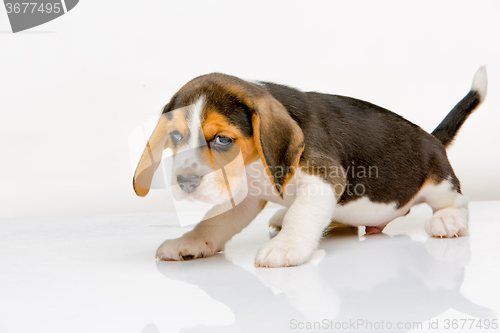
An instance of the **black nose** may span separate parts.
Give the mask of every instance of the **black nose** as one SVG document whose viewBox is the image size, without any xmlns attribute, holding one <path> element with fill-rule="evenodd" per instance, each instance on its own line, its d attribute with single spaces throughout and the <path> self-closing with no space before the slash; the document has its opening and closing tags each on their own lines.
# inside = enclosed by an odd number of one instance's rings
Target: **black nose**
<svg viewBox="0 0 500 333">
<path fill-rule="evenodd" d="M 201 182 L 202 176 L 192 175 L 187 176 L 179 175 L 177 177 L 177 182 L 180 188 L 184 191 L 188 193 L 190 193 L 194 192 Z"/>
</svg>

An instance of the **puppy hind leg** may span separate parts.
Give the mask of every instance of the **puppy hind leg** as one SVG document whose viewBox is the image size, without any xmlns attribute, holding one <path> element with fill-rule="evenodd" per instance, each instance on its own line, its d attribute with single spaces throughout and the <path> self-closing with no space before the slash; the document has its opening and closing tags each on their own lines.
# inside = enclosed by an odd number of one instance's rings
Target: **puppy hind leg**
<svg viewBox="0 0 500 333">
<path fill-rule="evenodd" d="M 425 196 L 424 201 L 433 209 L 434 213 L 431 219 L 426 222 L 425 229 L 428 234 L 435 237 L 456 237 L 466 234 L 468 229 L 468 199 L 456 190 L 452 188 L 451 183 L 444 180 L 441 184 L 434 186 Z"/>
<path fill-rule="evenodd" d="M 428 234 L 435 237 L 458 237 L 466 234 L 468 229 L 468 211 L 467 207 L 448 207 L 435 211 L 433 217 L 425 223 L 425 228 Z M 461 196 L 458 201 L 463 201 L 465 197 Z"/>
<path fill-rule="evenodd" d="M 382 232 L 388 223 L 385 224 L 377 226 L 366 226 L 365 229 L 365 233 L 368 234 L 378 234 Z"/>
</svg>

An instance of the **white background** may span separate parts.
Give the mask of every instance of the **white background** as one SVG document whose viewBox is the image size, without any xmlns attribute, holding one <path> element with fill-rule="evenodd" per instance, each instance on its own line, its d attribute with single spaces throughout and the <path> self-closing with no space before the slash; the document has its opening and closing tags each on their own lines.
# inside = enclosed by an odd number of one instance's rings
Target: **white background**
<svg viewBox="0 0 500 333">
<path fill-rule="evenodd" d="M 226 1 L 103 1 L 82 0 L 73 10 L 58 19 L 22 33 L 11 34 L 5 8 L 0 8 L 0 218 L 12 217 L 151 212 L 172 209 L 166 192 L 155 192 L 144 198 L 137 198 L 132 189 L 132 174 L 128 153 L 128 134 L 143 122 L 158 114 L 162 107 L 183 84 L 198 75 L 217 71 L 249 79 L 276 81 L 302 89 L 345 95 L 369 101 L 398 113 L 431 132 L 451 109 L 468 92 L 474 72 L 480 65 L 487 64 L 489 80 L 489 94 L 483 105 L 467 120 L 448 156 L 462 184 L 463 192 L 473 200 L 500 200 L 500 160 L 497 145 L 500 141 L 500 46 L 500 1 L 275 1 L 230 2 Z"/>
</svg>

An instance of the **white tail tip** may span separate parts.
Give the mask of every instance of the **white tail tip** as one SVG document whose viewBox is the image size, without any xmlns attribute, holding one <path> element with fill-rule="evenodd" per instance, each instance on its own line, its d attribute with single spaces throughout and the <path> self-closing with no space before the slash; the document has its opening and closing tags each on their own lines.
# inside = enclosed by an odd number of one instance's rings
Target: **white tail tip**
<svg viewBox="0 0 500 333">
<path fill-rule="evenodd" d="M 474 77 L 473 82 L 471 87 L 471 91 L 476 91 L 478 92 L 480 96 L 480 100 L 483 101 L 486 96 L 487 90 L 487 79 L 486 66 L 481 66 L 477 71 Z"/>
</svg>

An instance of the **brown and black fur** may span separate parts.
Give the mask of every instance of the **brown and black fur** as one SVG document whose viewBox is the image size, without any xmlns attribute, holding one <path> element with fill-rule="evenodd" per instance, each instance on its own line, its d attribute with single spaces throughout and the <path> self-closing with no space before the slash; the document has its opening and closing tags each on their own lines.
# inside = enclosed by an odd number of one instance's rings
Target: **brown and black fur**
<svg viewBox="0 0 500 333">
<path fill-rule="evenodd" d="M 334 186 L 339 185 L 345 190 L 348 184 L 365 186 L 364 196 L 377 203 L 397 203 L 398 208 L 406 205 L 427 182 L 439 183 L 448 178 L 456 191 L 460 193 L 460 184 L 447 158 L 446 150 L 463 123 L 480 102 L 479 93 L 472 91 L 453 109 L 431 135 L 416 125 L 388 110 L 364 101 L 348 97 L 311 92 L 303 92 L 287 86 L 264 82 L 258 85 L 228 75 L 214 73 L 195 78 L 181 89 L 164 109 L 163 113 L 194 103 L 201 95 L 205 96 L 208 109 L 215 108 L 247 137 L 258 137 L 268 171 L 275 183 L 278 193 L 283 197 L 283 188 L 294 173 L 297 166 L 309 167 L 311 173 L 317 173 Z M 357 177 L 349 172 L 332 176 L 328 168 L 337 167 L 347 170 L 350 166 L 368 168 L 376 166 L 378 171 L 376 177 Z M 344 190 L 339 195 L 339 204 L 345 204 L 360 198 L 355 193 Z M 269 93 L 278 103 L 263 106 L 259 104 Z M 278 174 L 277 169 L 282 167 L 287 170 Z M 256 133 L 256 120 L 260 125 Z"/>
<path fill-rule="evenodd" d="M 282 103 L 304 132 L 305 148 L 300 162 L 313 161 L 317 165 L 330 165 L 337 162 L 345 169 L 351 166 L 370 168 L 374 166 L 378 167 L 378 176 L 373 178 L 358 178 L 348 171 L 346 182 L 354 185 L 360 183 L 364 185 L 365 195 L 373 202 L 388 203 L 395 202 L 402 207 L 411 200 L 427 180 L 431 179 L 437 183 L 450 177 L 458 192 L 460 185 L 448 161 L 444 145 L 437 139 L 414 124 L 392 112 L 367 102 L 348 97 L 310 92 L 304 93 L 290 87 L 266 83 L 271 94 Z M 344 191 L 338 203 L 343 204 L 358 199 L 355 193 Z M 325 181 L 336 182 L 324 174 Z"/>
</svg>

